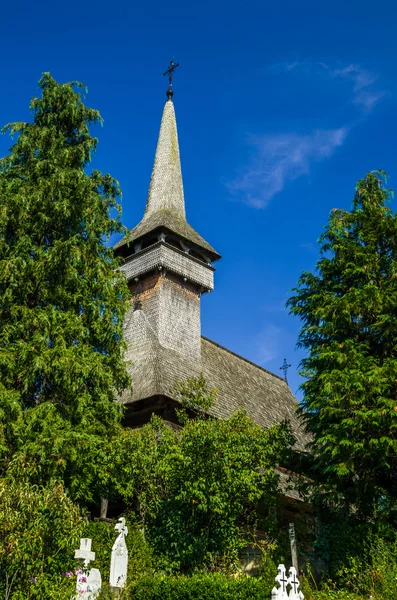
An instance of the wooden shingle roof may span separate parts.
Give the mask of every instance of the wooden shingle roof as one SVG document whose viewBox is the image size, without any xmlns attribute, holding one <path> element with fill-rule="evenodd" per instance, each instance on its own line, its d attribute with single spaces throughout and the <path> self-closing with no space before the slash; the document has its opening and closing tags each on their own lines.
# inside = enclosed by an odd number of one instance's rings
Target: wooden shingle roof
<svg viewBox="0 0 397 600">
<path fill-rule="evenodd" d="M 150 233 L 160 229 L 166 229 L 199 247 L 208 251 L 211 255 L 211 261 L 219 260 L 220 256 L 213 247 L 200 236 L 188 223 L 185 218 L 180 212 L 170 209 L 159 209 L 150 213 L 146 214 L 139 224 L 134 228 L 122 239 L 114 245 L 114 249 L 117 250 L 126 245 L 139 240 Z"/>
<path fill-rule="evenodd" d="M 137 310 L 130 315 L 133 322 L 128 324 L 129 337 L 128 342 L 129 359 L 131 360 L 130 370 L 133 382 L 133 388 L 124 392 L 120 400 L 126 405 L 155 396 L 173 397 L 172 389 L 176 380 L 181 380 L 203 374 L 208 385 L 218 389 L 217 401 L 211 412 L 219 418 L 228 418 L 236 411 L 242 409 L 259 425 L 266 427 L 286 419 L 290 421 L 296 441 L 296 449 L 303 451 L 309 439 L 297 414 L 298 403 L 285 381 L 276 375 L 232 352 L 207 338 L 202 337 L 201 348 L 201 361 L 194 360 L 176 351 L 160 345 L 143 311 Z"/>
</svg>

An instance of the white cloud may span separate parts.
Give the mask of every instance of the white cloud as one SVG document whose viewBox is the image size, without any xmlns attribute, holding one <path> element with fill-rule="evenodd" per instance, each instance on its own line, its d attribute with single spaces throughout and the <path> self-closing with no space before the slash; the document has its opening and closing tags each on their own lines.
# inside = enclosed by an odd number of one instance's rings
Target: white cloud
<svg viewBox="0 0 397 600">
<path fill-rule="evenodd" d="M 375 89 L 373 85 L 379 77 L 355 64 L 351 64 L 341 69 L 329 70 L 332 77 L 341 77 L 350 81 L 353 86 L 353 102 L 358 105 L 362 106 L 365 112 L 370 112 L 378 101 L 385 96 L 385 91 Z"/>
<path fill-rule="evenodd" d="M 379 76 L 363 68 L 359 65 L 354 63 L 341 67 L 337 68 L 331 64 L 319 61 L 299 61 L 301 62 L 283 63 L 279 63 L 273 67 L 276 69 L 289 72 L 299 70 L 309 76 L 324 74 L 325 73 L 332 78 L 341 78 L 351 83 L 351 99 L 353 103 L 361 107 L 365 113 L 369 113 L 383 96 L 387 95 L 385 91 L 377 89 L 374 85 L 379 78 Z"/>
<path fill-rule="evenodd" d="M 227 184 L 230 191 L 241 198 L 246 203 L 255 208 L 264 208 L 274 195 L 282 191 L 287 182 L 292 181 L 301 176 L 309 173 L 312 163 L 320 161 L 331 156 L 337 147 L 343 144 L 349 129 L 342 127 L 337 129 L 321 130 L 316 130 L 310 134 L 299 134 L 295 133 L 266 135 L 258 137 L 251 137 L 250 141 L 255 149 L 251 162 L 236 178 Z"/>
<path fill-rule="evenodd" d="M 268 324 L 264 328 L 257 342 L 257 358 L 258 364 L 263 365 L 275 359 L 280 355 L 281 341 L 281 335 L 282 331 L 281 328 Z"/>
<path fill-rule="evenodd" d="M 341 69 L 337 69 L 331 70 L 331 75 L 336 76 L 346 77 L 352 80 L 354 84 L 354 90 L 356 91 L 373 83 L 379 77 L 363 69 L 359 65 L 351 64 Z M 328 64 L 326 68 L 330 68 Z"/>
<path fill-rule="evenodd" d="M 377 89 L 374 85 L 379 78 L 379 76 L 363 68 L 359 65 L 354 63 L 341 67 L 337 68 L 332 64 L 320 61 L 297 61 L 289 63 L 287 62 L 282 63 L 278 63 L 271 68 L 276 71 L 290 72 L 298 70 L 308 76 L 319 75 L 325 73 L 332 78 L 342 78 L 351 83 L 351 98 L 353 103 L 361 107 L 365 113 L 369 113 L 382 97 L 386 96 L 386 91 Z"/>
<path fill-rule="evenodd" d="M 365 112 L 370 112 L 378 101 L 386 95 L 386 92 L 382 91 L 361 90 L 360 92 L 355 95 L 354 102 L 363 107 Z"/>
<path fill-rule="evenodd" d="M 291 133 L 282 133 L 253 137 L 249 141 L 253 149 L 252 157 L 248 165 L 240 171 L 234 179 L 226 183 L 230 191 L 242 201 L 255 208 L 265 208 L 273 196 L 282 191 L 287 183 L 295 180 L 300 176 L 309 174 L 313 164 L 330 157 L 338 147 L 342 145 L 352 125 L 333 129 L 318 129 L 307 134 Z M 354 63 L 342 66 L 319 61 L 299 61 L 287 63 L 278 63 L 272 67 L 273 71 L 288 73 L 295 72 L 303 73 L 308 77 L 327 77 L 328 81 L 339 80 L 339 85 L 344 81 L 344 90 L 340 92 L 342 99 L 348 97 L 352 103 L 358 107 L 361 113 L 369 114 L 379 101 L 388 93 L 376 87 L 378 76 Z M 325 114 L 327 121 L 330 115 Z"/>
</svg>

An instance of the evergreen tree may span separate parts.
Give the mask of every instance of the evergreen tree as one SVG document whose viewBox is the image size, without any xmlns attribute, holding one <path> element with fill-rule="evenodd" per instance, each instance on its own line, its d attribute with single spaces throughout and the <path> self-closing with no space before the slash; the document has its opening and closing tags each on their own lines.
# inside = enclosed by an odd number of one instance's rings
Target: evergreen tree
<svg viewBox="0 0 397 600">
<path fill-rule="evenodd" d="M 12 123 L 3 129 L 18 137 L 8 156 L 0 160 L 0 472 L 5 471 L 15 453 L 22 452 L 37 477 L 45 480 L 56 475 L 71 481 L 77 464 L 84 463 L 99 440 L 107 436 L 121 417 L 121 407 L 115 402 L 118 392 L 130 383 L 123 358 L 122 325 L 128 302 L 128 290 L 124 276 L 117 269 L 118 264 L 106 244 L 111 234 L 121 232 L 118 181 L 94 169 L 89 175 L 86 171 L 98 141 L 90 133 L 90 126 L 102 122 L 99 112 L 85 106 L 82 99 L 83 85 L 75 82 L 60 85 L 46 72 L 39 82 L 41 97 L 33 98 L 30 105 L 33 115 L 33 123 Z"/>
<path fill-rule="evenodd" d="M 397 217 L 386 205 L 392 193 L 384 187 L 385 173 L 379 171 L 370 173 L 358 183 L 351 212 L 333 208 L 326 228 L 320 239 L 322 256 L 318 262 L 316 273 L 303 273 L 293 296 L 288 303 L 293 313 L 303 321 L 298 344 L 309 352 L 302 362 L 302 375 L 306 380 L 302 387 L 304 394 L 302 411 L 308 431 L 314 436 L 312 446 L 316 468 L 331 486 L 343 493 L 343 497 L 355 505 L 363 517 L 373 513 L 374 509 L 396 501 L 397 492 Z"/>
</svg>

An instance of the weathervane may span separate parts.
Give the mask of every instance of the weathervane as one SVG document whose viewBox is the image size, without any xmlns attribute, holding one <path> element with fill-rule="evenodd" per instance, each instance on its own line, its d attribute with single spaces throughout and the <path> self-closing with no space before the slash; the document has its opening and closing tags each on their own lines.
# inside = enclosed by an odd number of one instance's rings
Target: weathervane
<svg viewBox="0 0 397 600">
<path fill-rule="evenodd" d="M 173 93 L 172 85 L 172 81 L 175 69 L 179 66 L 179 63 L 175 63 L 173 58 L 172 59 L 168 68 L 166 72 L 163 73 L 164 76 L 168 75 L 169 81 L 169 87 L 166 93 L 168 98 L 168 99 L 172 99 Z"/>
<path fill-rule="evenodd" d="M 284 372 L 284 379 L 287 384 L 288 384 L 287 377 L 287 372 L 288 370 L 291 366 L 291 364 L 288 364 L 285 358 L 284 359 L 283 365 L 279 368 Z"/>
</svg>

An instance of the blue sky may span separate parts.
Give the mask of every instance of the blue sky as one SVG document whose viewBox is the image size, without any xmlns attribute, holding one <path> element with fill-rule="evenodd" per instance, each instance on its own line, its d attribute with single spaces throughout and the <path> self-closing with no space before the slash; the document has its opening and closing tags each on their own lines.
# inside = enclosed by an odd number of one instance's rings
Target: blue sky
<svg viewBox="0 0 397 600">
<path fill-rule="evenodd" d="M 298 364 L 302 355 L 295 347 L 300 323 L 288 314 L 284 305 L 302 270 L 312 270 L 318 257 L 317 239 L 326 224 L 329 212 L 334 207 L 350 208 L 355 182 L 371 169 L 383 168 L 390 173 L 390 187 L 396 186 L 397 172 L 394 141 L 397 135 L 395 74 L 397 70 L 397 5 L 391 1 L 328 1 L 204 0 L 199 3 L 176 0 L 171 3 L 155 1 L 38 2 L 3 0 L 0 48 L 3 58 L 0 73 L 0 123 L 29 119 L 28 105 L 42 71 L 50 71 L 58 81 L 81 80 L 88 86 L 87 104 L 99 109 L 106 123 L 98 130 L 99 146 L 92 166 L 111 173 L 120 181 L 123 191 L 123 222 L 131 228 L 143 214 L 167 83 L 162 74 L 172 56 L 180 63 L 174 82 L 175 98 L 188 220 L 224 257 L 217 265 L 215 292 L 202 300 L 202 332 L 207 336 L 278 374 L 284 355 L 292 365 L 288 377 L 295 394 L 299 385 Z M 3 136 L 0 140 L 0 155 L 5 154 L 11 142 Z"/>
</svg>

